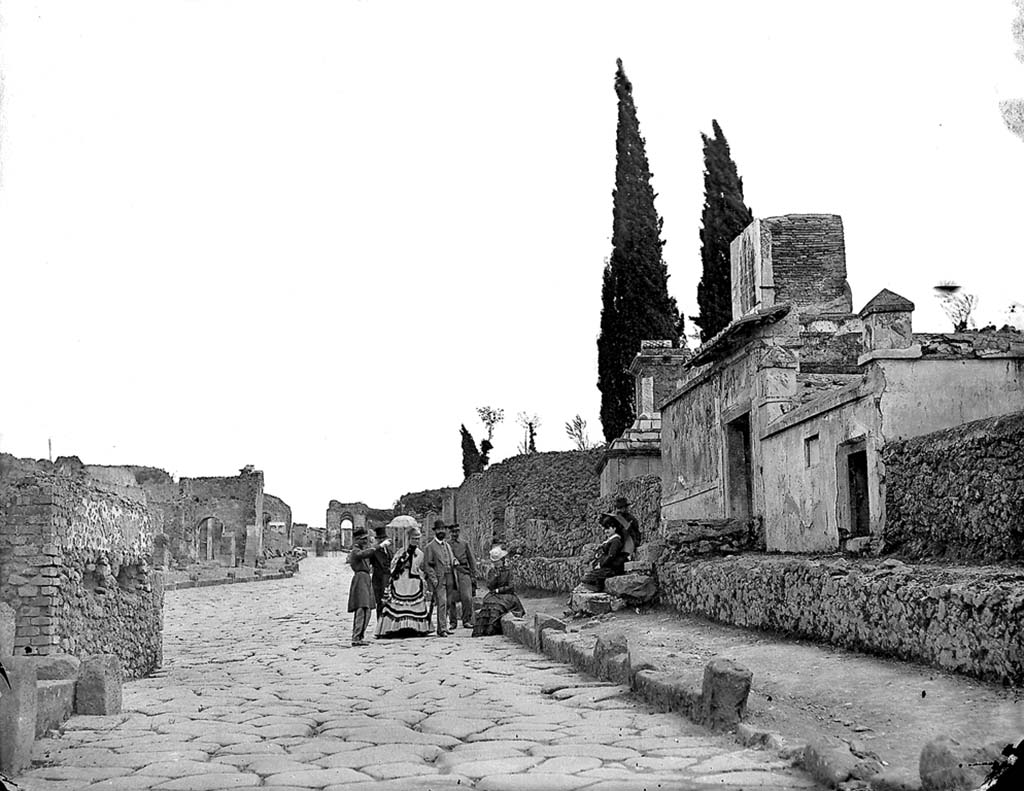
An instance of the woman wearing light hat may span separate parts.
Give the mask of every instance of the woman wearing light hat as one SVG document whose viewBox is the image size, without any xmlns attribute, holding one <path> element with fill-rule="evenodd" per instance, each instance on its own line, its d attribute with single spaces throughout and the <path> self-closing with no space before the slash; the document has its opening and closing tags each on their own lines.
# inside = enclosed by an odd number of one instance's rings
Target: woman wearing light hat
<svg viewBox="0 0 1024 791">
<path fill-rule="evenodd" d="M 488 593 L 484 598 L 473 629 L 473 636 L 501 635 L 501 617 L 510 612 L 520 616 L 525 615 L 525 610 L 519 598 L 514 592 L 511 579 L 511 570 L 507 562 L 508 553 L 498 545 L 490 550 L 490 559 L 493 564 L 493 568 L 487 580 Z"/>
</svg>

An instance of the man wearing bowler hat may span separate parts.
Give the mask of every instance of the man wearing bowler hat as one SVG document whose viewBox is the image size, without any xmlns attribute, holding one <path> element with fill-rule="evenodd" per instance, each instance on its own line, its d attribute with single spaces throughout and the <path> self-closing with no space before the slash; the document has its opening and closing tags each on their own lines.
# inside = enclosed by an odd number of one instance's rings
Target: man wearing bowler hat
<svg viewBox="0 0 1024 791">
<path fill-rule="evenodd" d="M 455 630 L 458 625 L 458 606 L 461 602 L 462 612 L 462 621 L 464 628 L 474 628 L 473 597 L 475 593 L 477 573 L 476 562 L 469 544 L 460 539 L 460 526 L 455 523 L 450 525 L 451 537 L 448 542 L 456 562 L 454 568 L 454 589 L 448 605 L 450 629 Z"/>
<path fill-rule="evenodd" d="M 353 619 L 352 646 L 363 646 L 368 645 L 364 639 L 369 619 L 369 613 L 374 604 L 371 576 L 371 559 L 375 551 L 374 547 L 369 546 L 368 533 L 365 527 L 357 527 L 353 533 L 354 545 L 348 556 L 348 562 L 353 571 L 353 577 L 350 587 L 348 603 L 348 611 L 354 614 Z"/>
<path fill-rule="evenodd" d="M 449 591 L 454 589 L 454 578 L 453 573 L 455 561 L 451 548 L 447 542 L 447 529 L 443 522 L 439 521 L 433 525 L 434 538 L 424 548 L 423 566 L 428 583 L 434 594 L 434 610 L 436 618 L 438 636 L 448 636 L 450 632 L 447 628 Z"/>
</svg>

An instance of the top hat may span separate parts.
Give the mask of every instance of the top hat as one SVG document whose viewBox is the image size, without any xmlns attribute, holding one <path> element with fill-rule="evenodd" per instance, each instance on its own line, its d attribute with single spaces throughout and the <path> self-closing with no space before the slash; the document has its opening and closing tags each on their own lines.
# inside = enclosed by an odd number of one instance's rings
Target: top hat
<svg viewBox="0 0 1024 791">
<path fill-rule="evenodd" d="M 357 527 L 353 532 L 353 538 L 359 538 L 367 536 L 368 534 L 367 530 L 363 527 Z"/>
<path fill-rule="evenodd" d="M 442 521 L 438 521 L 434 523 L 433 528 L 432 528 L 434 532 L 442 531 L 443 532 L 447 532 L 448 528 Z"/>
<path fill-rule="evenodd" d="M 377 538 L 388 538 L 386 526 L 378 526 L 373 529 Z"/>
<path fill-rule="evenodd" d="M 618 524 L 618 520 L 614 514 L 609 512 L 601 512 L 598 517 L 599 524 L 604 527 L 614 527 Z"/>
</svg>

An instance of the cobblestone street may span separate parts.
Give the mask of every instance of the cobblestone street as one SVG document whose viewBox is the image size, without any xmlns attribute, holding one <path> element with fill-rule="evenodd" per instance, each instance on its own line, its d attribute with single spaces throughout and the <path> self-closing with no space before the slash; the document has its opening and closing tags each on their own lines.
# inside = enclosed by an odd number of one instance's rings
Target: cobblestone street
<svg viewBox="0 0 1024 791">
<path fill-rule="evenodd" d="M 349 573 L 343 558 L 308 558 L 294 579 L 172 591 L 166 595 L 164 665 L 157 675 L 125 684 L 125 713 L 109 717 L 72 716 L 60 738 L 40 739 L 34 749 L 35 766 L 16 780 L 26 791 L 99 789 L 202 791 L 248 787 L 303 789 L 580 789 L 616 791 L 705 788 L 731 789 L 816 788 L 806 775 L 764 752 L 741 749 L 727 737 L 713 735 L 675 715 L 652 712 L 620 687 L 594 681 L 498 637 L 473 639 L 462 628 L 452 637 L 373 642 L 365 648 L 348 647 L 351 616 L 345 612 Z"/>
</svg>

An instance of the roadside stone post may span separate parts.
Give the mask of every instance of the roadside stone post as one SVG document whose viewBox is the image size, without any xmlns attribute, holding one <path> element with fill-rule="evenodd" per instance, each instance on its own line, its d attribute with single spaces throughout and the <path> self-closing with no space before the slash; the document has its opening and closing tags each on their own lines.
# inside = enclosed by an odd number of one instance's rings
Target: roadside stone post
<svg viewBox="0 0 1024 791">
<path fill-rule="evenodd" d="M 100 654 L 87 657 L 82 662 L 75 694 L 75 714 L 106 715 L 121 713 L 122 708 L 122 688 L 123 672 L 119 658 L 112 654 Z"/>
<path fill-rule="evenodd" d="M 5 656 L 3 660 L 12 688 L 0 687 L 0 771 L 15 775 L 31 764 L 31 750 L 35 738 L 37 715 L 37 671 L 33 660 L 27 657 Z"/>
<path fill-rule="evenodd" d="M 752 672 L 730 659 L 720 657 L 711 660 L 705 668 L 701 699 L 701 720 L 707 727 L 725 729 L 733 727 L 738 724 L 745 713 L 747 700 L 752 681 Z"/>
</svg>

